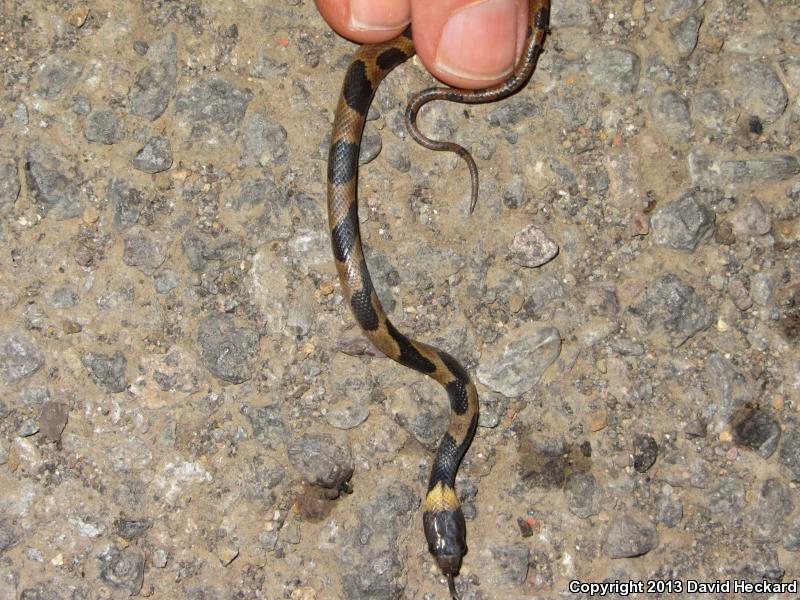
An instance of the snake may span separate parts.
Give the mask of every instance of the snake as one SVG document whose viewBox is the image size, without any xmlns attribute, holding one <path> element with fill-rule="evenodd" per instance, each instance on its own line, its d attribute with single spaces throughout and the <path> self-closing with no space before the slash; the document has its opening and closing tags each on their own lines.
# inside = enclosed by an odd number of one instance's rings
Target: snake
<svg viewBox="0 0 800 600">
<path fill-rule="evenodd" d="M 364 255 L 359 227 L 357 189 L 360 144 L 368 112 L 378 86 L 390 72 L 415 54 L 410 25 L 397 37 L 387 42 L 360 46 L 349 62 L 335 114 L 327 166 L 327 204 L 333 254 L 344 297 L 359 325 L 369 340 L 384 354 L 398 363 L 428 376 L 443 386 L 447 392 L 450 408 L 449 425 L 439 444 L 432 466 L 427 490 L 422 504 L 424 532 L 429 550 L 447 581 L 451 598 L 458 600 L 454 580 L 458 574 L 467 551 L 465 518 L 455 487 L 456 473 L 477 429 L 479 410 L 478 391 L 467 370 L 450 354 L 431 345 L 412 339 L 399 331 L 388 318 L 376 293 Z M 548 29 L 550 0 L 530 0 L 525 49 L 508 77 L 501 83 L 484 89 L 470 90 L 442 87 L 429 88 L 412 96 L 404 115 L 407 128 L 414 141 L 429 149 L 453 152 L 466 161 L 471 178 L 470 213 L 474 210 L 478 196 L 478 171 L 474 160 L 467 150 L 454 142 L 432 140 L 423 135 L 417 127 L 417 115 L 422 106 L 436 99 L 467 104 L 477 104 L 500 100 L 520 90 L 535 70 Z"/>
</svg>

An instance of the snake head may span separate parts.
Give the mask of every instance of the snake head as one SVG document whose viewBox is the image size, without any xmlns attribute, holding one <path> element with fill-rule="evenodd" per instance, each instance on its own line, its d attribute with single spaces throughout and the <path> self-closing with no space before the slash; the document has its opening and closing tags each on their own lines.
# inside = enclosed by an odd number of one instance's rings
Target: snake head
<svg viewBox="0 0 800 600">
<path fill-rule="evenodd" d="M 462 510 L 459 505 L 455 510 L 442 510 L 423 513 L 423 525 L 429 549 L 443 574 L 447 576 L 456 576 L 460 569 L 463 556 L 467 553 L 466 536 L 466 525 Z"/>
</svg>

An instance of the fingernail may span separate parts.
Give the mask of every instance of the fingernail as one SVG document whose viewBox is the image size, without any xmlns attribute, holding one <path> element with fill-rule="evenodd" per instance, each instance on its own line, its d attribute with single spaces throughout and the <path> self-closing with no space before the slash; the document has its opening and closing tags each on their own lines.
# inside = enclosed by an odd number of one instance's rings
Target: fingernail
<svg viewBox="0 0 800 600">
<path fill-rule="evenodd" d="M 452 15 L 443 28 L 441 39 L 437 52 L 436 63 L 440 69 L 461 77 L 479 80 L 490 80 L 497 79 L 511 72 L 516 61 L 518 4 L 516 0 L 481 0 L 461 9 Z"/>
<path fill-rule="evenodd" d="M 370 31 L 395 29 L 406 25 L 410 22 L 409 3 L 394 0 L 350 0 L 351 25 L 354 29 Z"/>
</svg>

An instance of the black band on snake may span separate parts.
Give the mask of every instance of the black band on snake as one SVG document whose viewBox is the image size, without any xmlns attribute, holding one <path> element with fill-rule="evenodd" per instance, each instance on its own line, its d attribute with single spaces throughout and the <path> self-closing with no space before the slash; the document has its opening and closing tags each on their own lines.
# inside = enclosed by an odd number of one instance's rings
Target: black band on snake
<svg viewBox="0 0 800 600">
<path fill-rule="evenodd" d="M 468 373 L 452 356 L 436 348 L 409 338 L 398 331 L 388 319 L 377 296 L 365 261 L 360 238 L 357 202 L 357 178 L 360 143 L 367 113 L 378 85 L 389 72 L 415 54 L 409 26 L 400 36 L 386 43 L 360 46 L 349 64 L 336 112 L 328 161 L 328 210 L 333 252 L 344 294 L 358 323 L 375 346 L 398 363 L 427 375 L 446 387 L 451 409 L 450 423 L 435 457 L 423 506 L 423 523 L 428 546 L 442 572 L 447 577 L 451 596 L 457 598 L 454 583 L 466 551 L 466 525 L 455 487 L 456 472 L 477 428 L 479 407 L 477 391 Z M 477 166 L 467 150 L 455 143 L 430 140 L 422 135 L 416 127 L 416 114 L 425 103 L 439 99 L 468 104 L 490 102 L 507 97 L 523 87 L 535 68 L 547 29 L 550 0 L 531 0 L 526 49 L 511 75 L 501 84 L 482 90 L 462 90 L 450 88 L 430 88 L 413 97 L 406 111 L 406 123 L 411 136 L 425 148 L 455 152 L 467 161 L 472 181 L 470 210 L 474 209 L 478 193 Z"/>
</svg>

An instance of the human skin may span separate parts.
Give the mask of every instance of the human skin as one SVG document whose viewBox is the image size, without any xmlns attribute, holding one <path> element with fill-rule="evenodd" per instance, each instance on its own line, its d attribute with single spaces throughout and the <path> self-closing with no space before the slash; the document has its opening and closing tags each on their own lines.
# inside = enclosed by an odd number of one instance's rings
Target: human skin
<svg viewBox="0 0 800 600">
<path fill-rule="evenodd" d="M 512 70 L 523 50 L 528 22 L 528 1 L 521 0 L 315 0 L 321 15 L 337 33 L 351 40 L 362 43 L 376 43 L 393 39 L 411 22 L 416 51 L 424 66 L 436 77 L 448 85 L 468 89 L 484 88 L 503 81 Z"/>
</svg>

